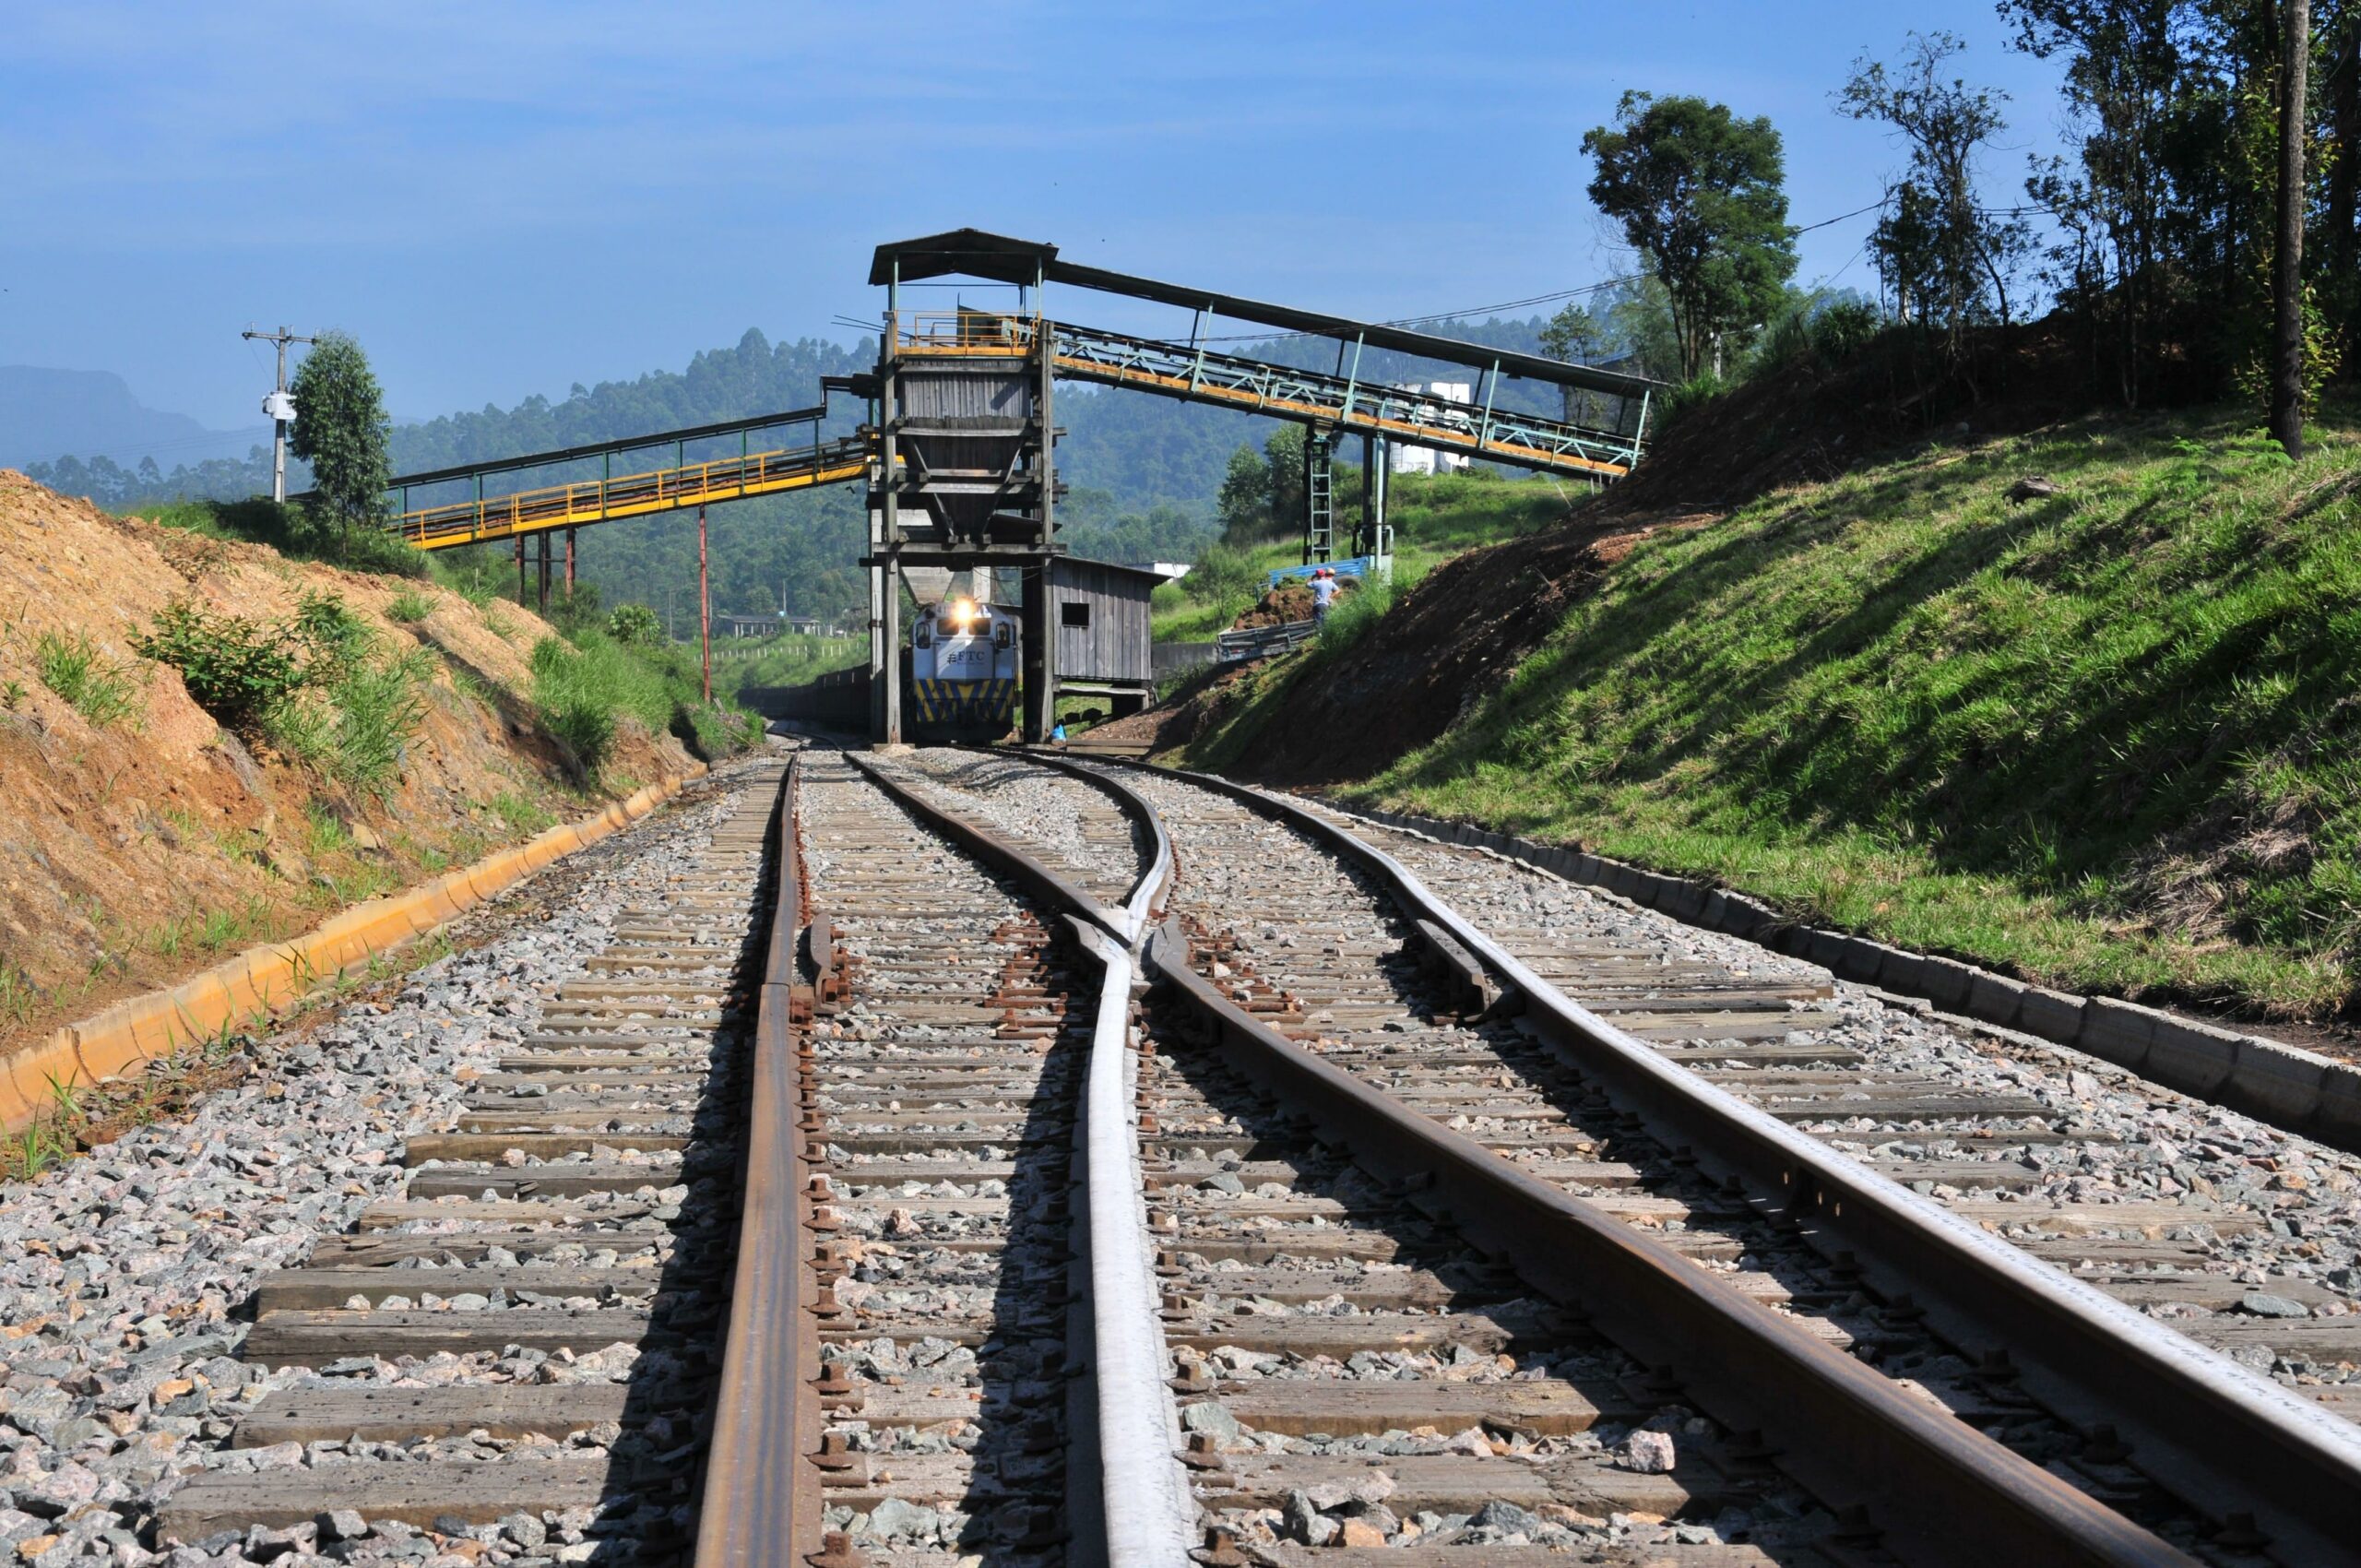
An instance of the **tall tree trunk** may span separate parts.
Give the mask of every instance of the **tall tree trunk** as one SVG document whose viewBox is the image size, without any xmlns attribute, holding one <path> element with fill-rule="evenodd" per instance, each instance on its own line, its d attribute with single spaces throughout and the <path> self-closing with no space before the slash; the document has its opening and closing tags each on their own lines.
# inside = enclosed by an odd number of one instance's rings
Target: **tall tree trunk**
<svg viewBox="0 0 2361 1568">
<path fill-rule="evenodd" d="M 2308 119 L 2306 105 L 2309 0 L 2286 0 L 2279 136 L 2280 166 L 2277 202 L 2277 239 L 2273 255 L 2274 329 L 2270 430 L 2292 459 L 2303 456 L 2302 410 L 2304 346 L 2301 253 L 2305 211 L 2303 153 Z"/>
<path fill-rule="evenodd" d="M 2353 296 L 2356 254 L 2356 195 L 2361 193 L 2361 4 L 2346 0 L 2340 8 L 2335 63 L 2328 88 L 2331 99 L 2331 133 L 2334 146 L 2329 177 L 2325 226 L 2329 253 L 2325 276 L 2343 295 L 2337 302 L 2349 316 L 2361 303 Z"/>
</svg>

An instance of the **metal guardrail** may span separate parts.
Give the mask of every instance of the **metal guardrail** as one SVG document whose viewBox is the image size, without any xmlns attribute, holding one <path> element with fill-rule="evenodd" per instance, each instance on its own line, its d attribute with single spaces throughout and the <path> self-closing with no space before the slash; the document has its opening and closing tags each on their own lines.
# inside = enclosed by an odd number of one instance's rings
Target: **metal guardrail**
<svg viewBox="0 0 2361 1568">
<path fill-rule="evenodd" d="M 1316 635 L 1318 627 L 1315 620 L 1308 619 L 1269 626 L 1225 631 L 1216 636 L 1216 663 L 1235 663 L 1271 657 L 1300 647 Z"/>
<path fill-rule="evenodd" d="M 677 465 L 635 474 L 595 479 L 402 512 L 388 529 L 416 548 L 433 550 L 786 492 L 860 478 L 866 475 L 870 447 L 865 438 L 854 436 L 793 448 Z"/>
</svg>

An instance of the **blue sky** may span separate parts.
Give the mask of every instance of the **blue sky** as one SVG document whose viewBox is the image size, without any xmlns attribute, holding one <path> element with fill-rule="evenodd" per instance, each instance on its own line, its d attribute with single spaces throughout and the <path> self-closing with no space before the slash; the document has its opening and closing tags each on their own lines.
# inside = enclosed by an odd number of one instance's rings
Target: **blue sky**
<svg viewBox="0 0 2361 1568">
<path fill-rule="evenodd" d="M 119 372 L 145 402 L 220 426 L 246 426 L 269 379 L 267 350 L 238 340 L 248 323 L 347 328 L 369 348 L 397 412 L 419 417 L 672 366 L 756 325 L 774 337 L 853 335 L 832 321 L 880 308 L 863 279 L 873 244 L 965 223 L 1057 242 L 1074 259 L 1372 319 L 1492 304 L 1614 276 L 1629 264 L 1584 198 L 1580 137 L 1627 89 L 1703 93 L 1774 119 L 1786 137 L 1793 220 L 1810 223 L 1870 203 L 1902 156 L 1877 129 L 1837 118 L 1828 100 L 1858 53 L 1893 54 L 1908 27 L 1950 29 L 1970 41 L 1964 71 L 2015 96 L 1992 194 L 2013 198 L 2026 152 L 2057 142 L 2055 68 L 2008 51 L 1990 0 L 1797 3 L 1301 5 L 962 0 L 892 6 L 514 0 L 351 5 L 35 0 L 13 8 L 0 88 L 0 362 Z M 1869 285 L 1862 217 L 1804 235 L 1802 279 Z M 1074 317 L 1121 328 L 1159 325 L 1094 300 Z"/>
</svg>

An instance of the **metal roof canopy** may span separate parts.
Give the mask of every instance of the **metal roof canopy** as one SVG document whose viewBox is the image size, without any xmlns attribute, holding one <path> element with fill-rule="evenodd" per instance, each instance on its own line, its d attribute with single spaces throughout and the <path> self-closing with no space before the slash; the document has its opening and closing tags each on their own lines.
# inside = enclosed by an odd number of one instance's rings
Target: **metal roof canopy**
<svg viewBox="0 0 2361 1568">
<path fill-rule="evenodd" d="M 1603 370 L 1379 324 L 1373 324 L 1180 286 L 1058 259 L 1058 246 L 966 228 L 876 246 L 869 282 L 875 287 L 955 274 L 1017 285 L 1055 282 L 1191 309 L 1281 329 L 1347 340 L 1476 368 L 1497 366 L 1501 374 L 1633 398 L 1666 386 L 1653 378 Z"/>
</svg>

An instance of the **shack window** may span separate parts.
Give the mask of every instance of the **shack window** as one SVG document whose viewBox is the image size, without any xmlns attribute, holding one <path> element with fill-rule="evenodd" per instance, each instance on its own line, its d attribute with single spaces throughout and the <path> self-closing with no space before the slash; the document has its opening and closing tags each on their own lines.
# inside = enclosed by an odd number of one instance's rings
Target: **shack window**
<svg viewBox="0 0 2361 1568">
<path fill-rule="evenodd" d="M 1065 627 L 1086 628 L 1091 625 L 1091 604 L 1086 600 L 1067 600 L 1061 603 L 1061 624 Z"/>
</svg>

